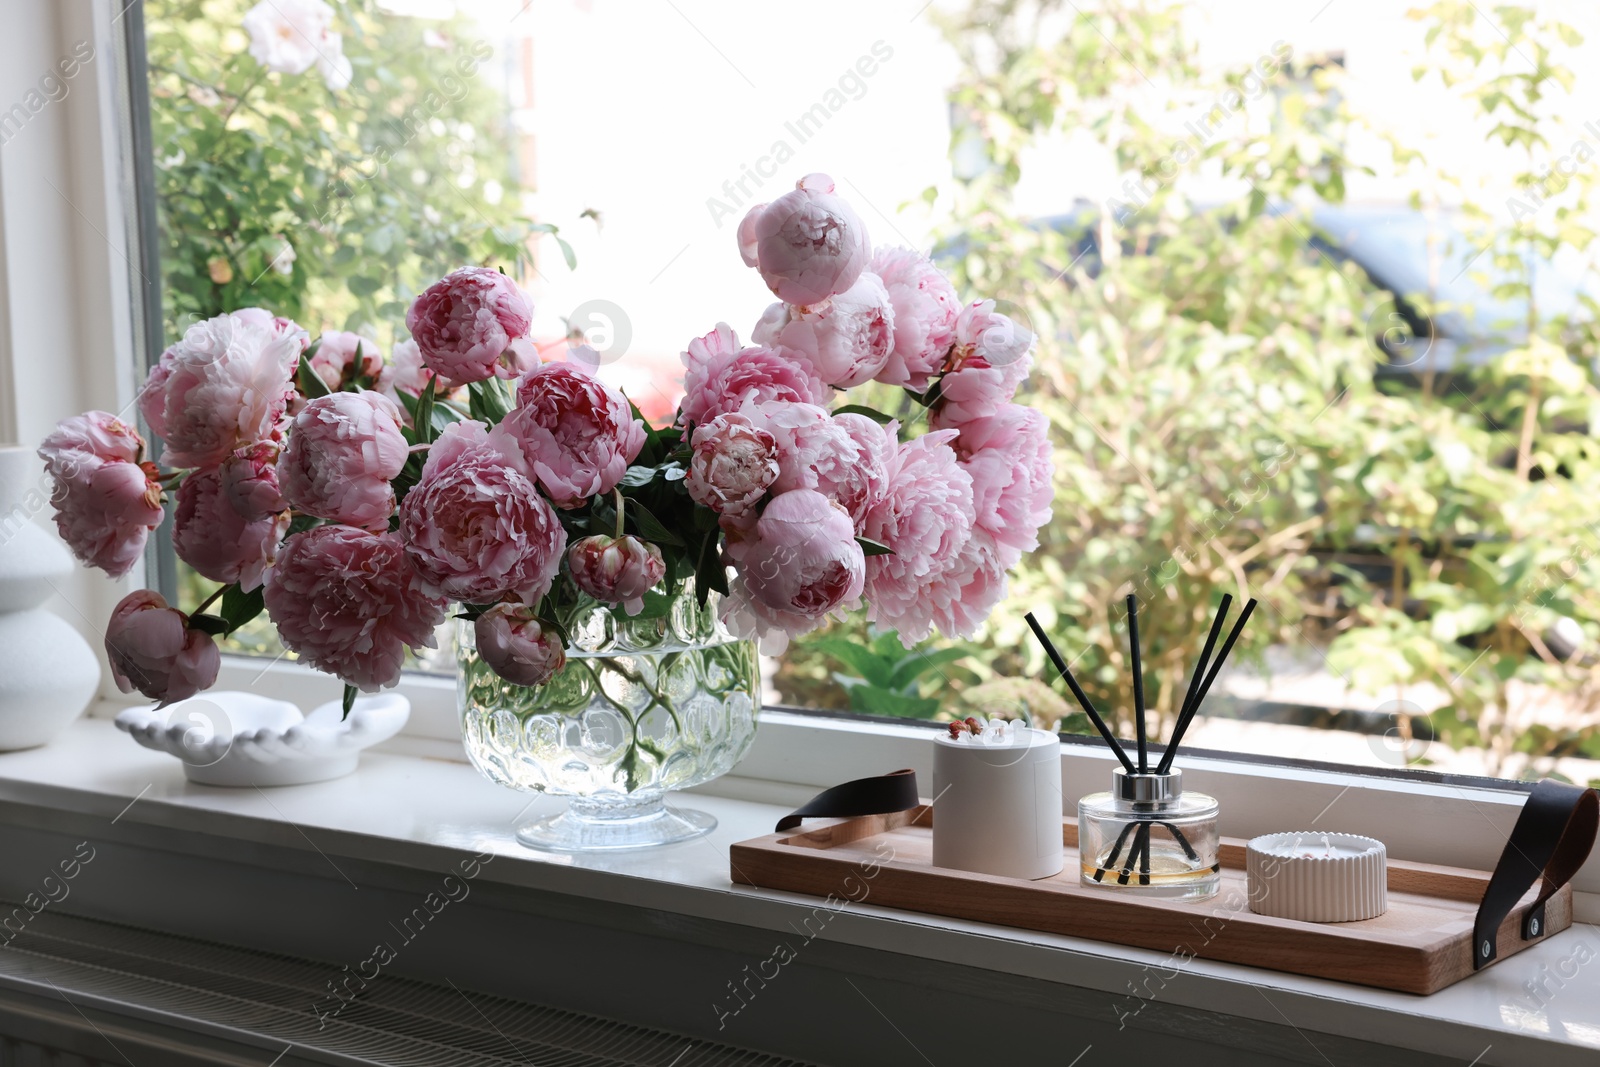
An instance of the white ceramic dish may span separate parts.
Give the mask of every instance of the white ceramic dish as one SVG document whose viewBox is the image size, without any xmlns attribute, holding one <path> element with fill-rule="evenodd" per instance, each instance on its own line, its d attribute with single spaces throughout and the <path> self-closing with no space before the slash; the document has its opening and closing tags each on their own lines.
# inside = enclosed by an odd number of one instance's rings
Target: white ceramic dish
<svg viewBox="0 0 1600 1067">
<path fill-rule="evenodd" d="M 163 709 L 140 707 L 126 709 L 115 718 L 116 725 L 143 746 L 179 758 L 190 782 L 223 787 L 282 786 L 330 780 L 354 772 L 362 750 L 396 735 L 409 718 L 410 700 L 394 693 L 357 698 L 348 718 L 341 721 L 342 707 L 339 701 L 328 702 L 305 716 L 295 705 L 246 692 L 224 691 L 206 693 Z"/>
</svg>

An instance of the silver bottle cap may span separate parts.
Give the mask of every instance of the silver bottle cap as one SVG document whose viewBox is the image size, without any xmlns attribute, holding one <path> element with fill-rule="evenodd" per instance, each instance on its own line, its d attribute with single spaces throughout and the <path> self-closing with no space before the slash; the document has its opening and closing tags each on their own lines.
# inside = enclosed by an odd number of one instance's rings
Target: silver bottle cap
<svg viewBox="0 0 1600 1067">
<path fill-rule="evenodd" d="M 1161 804 L 1177 800 L 1183 793 L 1182 771 L 1172 770 L 1164 774 L 1152 773 L 1129 773 L 1119 767 L 1113 770 L 1113 782 L 1112 793 L 1118 800 L 1138 804 Z"/>
</svg>

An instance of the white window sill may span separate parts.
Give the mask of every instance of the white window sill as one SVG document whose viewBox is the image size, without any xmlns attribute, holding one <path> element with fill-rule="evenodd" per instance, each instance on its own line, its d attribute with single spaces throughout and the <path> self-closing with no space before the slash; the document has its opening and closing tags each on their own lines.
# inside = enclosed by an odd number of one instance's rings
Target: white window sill
<svg viewBox="0 0 1600 1067">
<path fill-rule="evenodd" d="M 687 801 L 717 816 L 720 827 L 706 839 L 651 851 L 599 857 L 552 856 L 524 849 L 513 838 L 514 825 L 561 802 L 499 789 L 461 762 L 390 753 L 367 753 L 357 774 L 334 782 L 276 790 L 224 790 L 188 785 L 172 759 L 140 748 L 103 719 L 88 719 L 43 749 L 0 755 L 0 804 L 10 811 L 52 812 L 102 818 L 170 838 L 163 846 L 205 855 L 220 838 L 248 847 L 292 849 L 336 879 L 348 868 L 377 864 L 422 871 L 448 871 L 464 851 L 495 853 L 480 877 L 501 885 L 772 931 L 791 938 L 821 901 L 734 885 L 728 879 L 728 845 L 768 833 L 787 807 L 729 795 L 763 788 L 747 779 L 729 778 Z M 1278 1027 L 1289 1024 L 1309 1034 L 1346 1035 L 1471 1062 L 1492 1047 L 1481 1063 L 1591 1063 L 1600 1043 L 1600 967 L 1572 967 L 1575 953 L 1588 960 L 1600 949 L 1594 926 L 1581 925 L 1440 993 L 1422 998 L 1194 959 L 1154 995 L 1160 1003 Z M 933 968 L 944 962 L 1121 996 L 1167 962 L 1159 953 L 884 909 L 865 903 L 849 905 L 822 923 L 818 939 L 917 958 Z M 1560 991 L 1553 997 L 1530 996 L 1529 989 L 1541 982 Z M 1142 1003 L 1129 994 L 1119 1010 L 1133 1012 Z M 807 789 L 767 787 L 797 795 Z"/>
</svg>

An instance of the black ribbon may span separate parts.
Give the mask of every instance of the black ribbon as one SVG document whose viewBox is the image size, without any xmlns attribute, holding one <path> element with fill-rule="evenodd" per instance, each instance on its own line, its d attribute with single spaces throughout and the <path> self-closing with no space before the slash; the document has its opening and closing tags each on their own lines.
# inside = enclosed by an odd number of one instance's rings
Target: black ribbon
<svg viewBox="0 0 1600 1067">
<path fill-rule="evenodd" d="M 884 775 L 847 782 L 823 791 L 795 811 L 779 820 L 774 832 L 783 832 L 799 826 L 803 819 L 814 817 L 849 817 L 905 811 L 920 804 L 915 772 L 911 769 L 902 769 Z"/>
<path fill-rule="evenodd" d="M 1475 920 L 1473 951 L 1474 971 L 1497 958 L 1497 934 L 1501 923 L 1535 881 L 1543 877 L 1543 887 L 1521 922 L 1521 938 L 1527 942 L 1547 933 L 1545 903 L 1570 880 L 1589 856 L 1600 824 L 1600 794 L 1595 790 L 1545 779 L 1536 784 L 1524 806 L 1488 884 Z"/>
</svg>

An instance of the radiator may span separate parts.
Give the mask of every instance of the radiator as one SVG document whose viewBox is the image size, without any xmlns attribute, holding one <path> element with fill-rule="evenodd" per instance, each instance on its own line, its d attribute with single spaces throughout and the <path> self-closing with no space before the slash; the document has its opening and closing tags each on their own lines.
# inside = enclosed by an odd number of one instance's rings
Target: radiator
<svg viewBox="0 0 1600 1067">
<path fill-rule="evenodd" d="M 0 1067 L 185 1067 L 209 1064 L 296 1067 L 301 1064 L 382 1065 L 406 1067 L 804 1067 L 798 1062 L 597 1017 L 385 975 L 367 985 L 360 997 L 320 1023 L 308 1006 L 327 995 L 328 965 L 45 911 L 31 918 L 22 932 L 0 947 Z"/>
</svg>

